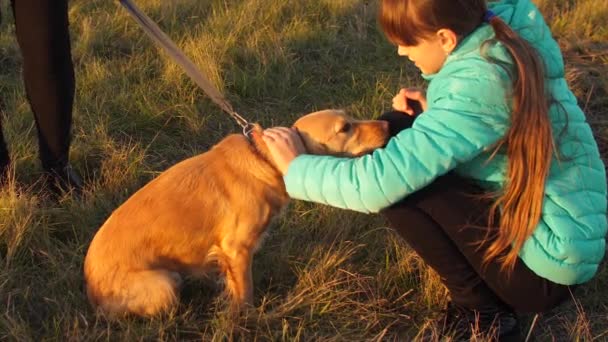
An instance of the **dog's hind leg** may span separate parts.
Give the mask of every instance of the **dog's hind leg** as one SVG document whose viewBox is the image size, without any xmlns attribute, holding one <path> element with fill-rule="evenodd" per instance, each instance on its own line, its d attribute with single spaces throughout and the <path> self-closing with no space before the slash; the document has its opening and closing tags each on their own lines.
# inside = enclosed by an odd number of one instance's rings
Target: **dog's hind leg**
<svg viewBox="0 0 608 342">
<path fill-rule="evenodd" d="M 104 298 L 98 298 L 98 304 L 102 311 L 111 317 L 122 316 L 132 313 L 142 316 L 153 316 L 168 312 L 177 306 L 178 302 L 178 291 L 182 281 L 181 277 L 178 273 L 165 270 L 149 270 L 145 271 L 132 272 L 127 275 L 122 282 L 113 284 L 113 290 L 111 295 Z"/>
</svg>

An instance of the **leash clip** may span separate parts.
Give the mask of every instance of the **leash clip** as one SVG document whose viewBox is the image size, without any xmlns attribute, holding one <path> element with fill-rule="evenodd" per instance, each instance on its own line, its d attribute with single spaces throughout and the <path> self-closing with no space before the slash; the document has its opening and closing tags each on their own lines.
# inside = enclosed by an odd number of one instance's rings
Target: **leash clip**
<svg viewBox="0 0 608 342">
<path fill-rule="evenodd" d="M 252 138 L 250 136 L 251 133 L 254 129 L 254 125 L 251 123 L 247 122 L 244 126 L 243 124 L 243 135 L 248 138 Z"/>
</svg>

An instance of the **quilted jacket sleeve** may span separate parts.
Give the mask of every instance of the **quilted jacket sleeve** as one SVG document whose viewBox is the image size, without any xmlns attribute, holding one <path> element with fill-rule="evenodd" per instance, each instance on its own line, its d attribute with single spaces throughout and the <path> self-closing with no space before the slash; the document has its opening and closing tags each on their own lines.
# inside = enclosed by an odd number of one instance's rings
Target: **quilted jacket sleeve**
<svg viewBox="0 0 608 342">
<path fill-rule="evenodd" d="M 476 156 L 493 145 L 503 136 L 508 124 L 509 109 L 505 99 L 505 87 L 496 67 L 481 61 L 469 62 L 463 70 L 463 63 L 452 63 L 445 76 L 435 78 L 429 86 L 429 109 L 416 119 L 412 128 L 404 130 L 390 140 L 385 148 L 376 150 L 373 154 L 352 159 L 323 156 L 301 155 L 292 162 L 285 177 L 288 194 L 293 198 L 311 201 L 362 212 L 377 212 L 431 183 L 434 179 Z"/>
</svg>

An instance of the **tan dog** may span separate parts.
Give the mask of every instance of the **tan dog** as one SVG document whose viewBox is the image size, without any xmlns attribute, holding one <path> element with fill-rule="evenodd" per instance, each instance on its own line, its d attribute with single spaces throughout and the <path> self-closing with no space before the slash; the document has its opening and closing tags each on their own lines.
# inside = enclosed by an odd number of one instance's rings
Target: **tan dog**
<svg viewBox="0 0 608 342">
<path fill-rule="evenodd" d="M 234 308 L 253 303 L 252 257 L 270 220 L 289 202 L 282 176 L 273 163 L 261 137 L 262 129 L 257 125 L 250 142 L 244 135 L 235 134 L 228 136 L 207 152 L 183 161 L 168 169 L 138 191 L 112 213 L 96 234 L 86 255 L 84 269 L 88 297 L 92 305 L 111 317 L 132 313 L 149 317 L 169 310 L 177 305 L 179 290 L 183 275 L 202 276 L 217 268 L 225 275 L 226 288 Z M 309 114 L 297 120 L 295 124 L 309 153 L 353 156 L 362 155 L 386 144 L 389 125 L 384 121 L 357 121 L 347 117 L 342 111 L 326 110 Z"/>
</svg>

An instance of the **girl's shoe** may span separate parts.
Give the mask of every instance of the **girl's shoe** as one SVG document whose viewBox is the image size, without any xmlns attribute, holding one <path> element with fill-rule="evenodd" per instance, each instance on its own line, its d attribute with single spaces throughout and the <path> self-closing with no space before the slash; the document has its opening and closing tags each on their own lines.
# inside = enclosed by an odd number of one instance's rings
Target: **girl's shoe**
<svg viewBox="0 0 608 342">
<path fill-rule="evenodd" d="M 468 341 L 475 335 L 485 337 L 490 336 L 492 341 L 520 341 L 522 338 L 518 319 L 516 315 L 512 310 L 502 307 L 489 307 L 481 309 L 471 309 L 449 302 L 442 316 L 439 321 L 439 326 L 442 336 L 449 336 L 455 341 Z"/>
</svg>

